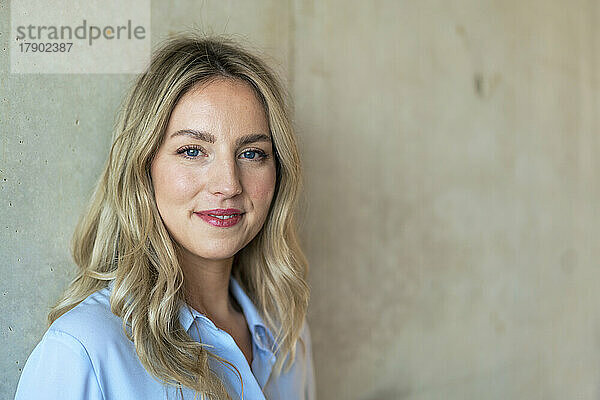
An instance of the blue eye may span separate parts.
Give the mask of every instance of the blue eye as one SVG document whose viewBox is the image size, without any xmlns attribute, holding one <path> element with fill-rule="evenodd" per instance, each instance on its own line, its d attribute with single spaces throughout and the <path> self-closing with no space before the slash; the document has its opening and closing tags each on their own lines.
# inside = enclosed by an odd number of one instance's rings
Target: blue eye
<svg viewBox="0 0 600 400">
<path fill-rule="evenodd" d="M 185 147 L 178 150 L 177 153 L 188 159 L 196 159 L 203 154 L 203 152 L 201 148 L 195 147 Z"/>
<path fill-rule="evenodd" d="M 256 162 L 266 160 L 269 156 L 268 154 L 263 151 L 259 149 L 255 149 L 253 150 L 248 150 L 241 153 L 241 157 L 247 159 L 247 160 L 256 161 Z"/>
<path fill-rule="evenodd" d="M 195 157 L 199 155 L 199 150 L 194 148 L 190 148 L 185 150 L 185 154 L 190 157 Z"/>
<path fill-rule="evenodd" d="M 259 152 L 253 150 L 249 150 L 242 153 L 245 157 L 245 158 L 249 159 L 253 159 L 257 156 L 255 155 Z"/>
</svg>

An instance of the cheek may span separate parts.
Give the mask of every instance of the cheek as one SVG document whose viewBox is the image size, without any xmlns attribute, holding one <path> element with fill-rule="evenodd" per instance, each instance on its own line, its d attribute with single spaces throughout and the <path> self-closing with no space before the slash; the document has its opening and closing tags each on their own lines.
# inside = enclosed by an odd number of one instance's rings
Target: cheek
<svg viewBox="0 0 600 400">
<path fill-rule="evenodd" d="M 276 175 L 274 168 L 273 171 L 266 171 L 258 176 L 251 177 L 248 185 L 246 185 L 249 195 L 255 204 L 255 206 L 261 205 L 267 207 L 270 205 L 275 189 Z"/>
<path fill-rule="evenodd" d="M 156 199 L 159 206 L 164 203 L 183 203 L 193 197 L 196 191 L 197 187 L 194 177 L 184 169 L 171 165 L 164 165 L 158 164 L 152 168 L 152 176 Z"/>
</svg>

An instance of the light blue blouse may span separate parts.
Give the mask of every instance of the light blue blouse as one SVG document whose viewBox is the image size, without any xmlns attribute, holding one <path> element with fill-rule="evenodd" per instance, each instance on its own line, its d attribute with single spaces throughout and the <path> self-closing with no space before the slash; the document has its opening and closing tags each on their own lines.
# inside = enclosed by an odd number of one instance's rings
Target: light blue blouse
<svg viewBox="0 0 600 400">
<path fill-rule="evenodd" d="M 23 370 L 16 393 L 16 400 L 43 399 L 84 400 L 139 399 L 179 399 L 176 388 L 161 383 L 144 369 L 137 355 L 132 342 L 128 340 L 122 329 L 122 320 L 110 312 L 110 286 L 95 293 L 56 320 L 47 331 L 30 356 Z M 199 341 L 198 332 L 213 353 L 233 363 L 241 374 L 243 382 L 243 398 L 248 400 L 263 399 L 315 399 L 315 388 L 309 327 L 305 322 L 296 350 L 296 357 L 291 369 L 277 376 L 271 373 L 276 356 L 272 351 L 273 337 L 254 305 L 235 279 L 231 278 L 230 284 L 232 293 L 242 308 L 253 341 L 253 358 L 251 367 L 242 352 L 228 333 L 216 327 L 210 319 L 187 306 L 180 309 L 180 323 L 192 338 Z M 242 386 L 238 375 L 229 368 L 211 358 L 211 367 L 222 380 L 233 399 L 241 399 Z M 192 389 L 183 388 L 184 399 L 194 399 L 195 393 Z"/>
</svg>

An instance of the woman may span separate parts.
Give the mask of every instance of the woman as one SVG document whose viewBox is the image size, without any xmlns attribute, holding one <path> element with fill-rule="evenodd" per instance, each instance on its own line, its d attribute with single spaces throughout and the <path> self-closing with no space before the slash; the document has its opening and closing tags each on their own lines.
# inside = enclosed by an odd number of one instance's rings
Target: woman
<svg viewBox="0 0 600 400">
<path fill-rule="evenodd" d="M 110 155 L 89 207 L 79 223 L 73 239 L 73 255 L 80 272 L 49 316 L 50 327 L 31 355 L 23 371 L 16 394 L 16 399 L 135 399 L 192 398 L 296 399 L 315 398 L 309 330 L 305 321 L 309 292 L 306 282 L 307 265 L 296 239 L 294 213 L 301 180 L 299 157 L 281 87 L 263 62 L 229 41 L 185 35 L 170 40 L 155 53 L 148 70 L 139 76 L 122 108 Z"/>
</svg>

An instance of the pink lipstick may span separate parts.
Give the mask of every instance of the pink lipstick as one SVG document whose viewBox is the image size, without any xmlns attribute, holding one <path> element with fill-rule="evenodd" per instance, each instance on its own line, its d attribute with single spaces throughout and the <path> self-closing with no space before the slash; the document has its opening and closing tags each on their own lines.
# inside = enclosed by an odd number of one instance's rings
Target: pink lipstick
<svg viewBox="0 0 600 400">
<path fill-rule="evenodd" d="M 238 209 L 228 208 L 230 209 L 217 209 L 207 210 L 194 213 L 206 222 L 214 226 L 219 227 L 230 227 L 236 225 L 241 219 L 244 213 Z"/>
</svg>

